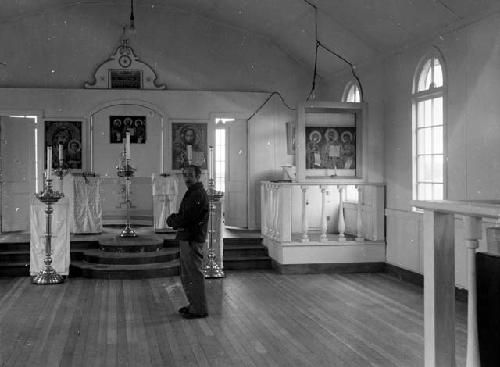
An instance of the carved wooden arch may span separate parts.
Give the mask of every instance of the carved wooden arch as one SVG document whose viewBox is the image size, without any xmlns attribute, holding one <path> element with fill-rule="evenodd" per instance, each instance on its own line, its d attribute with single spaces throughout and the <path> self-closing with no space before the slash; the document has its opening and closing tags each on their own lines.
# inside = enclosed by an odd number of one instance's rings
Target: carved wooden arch
<svg viewBox="0 0 500 367">
<path fill-rule="evenodd" d="M 153 68 L 146 63 L 140 60 L 135 54 L 133 50 L 128 44 L 128 39 L 123 39 L 120 45 L 112 56 L 98 67 L 94 74 L 94 80 L 92 83 L 86 82 L 83 86 L 88 89 L 137 89 L 160 90 L 166 89 L 165 84 L 156 84 L 157 75 Z"/>
</svg>

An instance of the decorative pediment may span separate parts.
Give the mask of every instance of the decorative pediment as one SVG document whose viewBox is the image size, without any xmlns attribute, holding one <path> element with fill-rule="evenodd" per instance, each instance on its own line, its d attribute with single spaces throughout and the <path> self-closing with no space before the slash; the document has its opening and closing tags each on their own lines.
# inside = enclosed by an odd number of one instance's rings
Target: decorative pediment
<svg viewBox="0 0 500 367">
<path fill-rule="evenodd" d="M 123 39 L 120 46 L 116 50 L 114 54 L 106 61 L 98 67 L 94 75 L 94 83 L 85 82 L 84 88 L 97 89 L 166 89 L 166 85 L 158 85 L 155 83 L 157 76 L 154 70 L 147 64 L 139 59 L 135 54 L 133 50 L 128 44 L 128 39 Z"/>
</svg>

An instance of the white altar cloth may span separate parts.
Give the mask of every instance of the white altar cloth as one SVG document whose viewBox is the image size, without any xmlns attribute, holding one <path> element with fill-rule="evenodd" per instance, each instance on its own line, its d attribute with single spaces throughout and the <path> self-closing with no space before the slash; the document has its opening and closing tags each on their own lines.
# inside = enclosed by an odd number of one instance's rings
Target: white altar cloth
<svg viewBox="0 0 500 367">
<path fill-rule="evenodd" d="M 70 229 L 71 233 L 79 234 L 86 233 L 102 233 L 102 217 L 101 194 L 101 183 L 102 179 L 100 177 L 84 176 L 80 174 L 70 174 L 64 177 L 63 190 L 66 197 L 68 197 L 70 205 Z"/>
<path fill-rule="evenodd" d="M 52 266 L 59 275 L 68 275 L 70 263 L 70 237 L 69 210 L 69 199 L 63 196 L 53 207 L 51 232 L 52 232 L 51 246 L 52 248 Z M 46 212 L 45 214 L 46 205 L 34 197 L 31 199 L 30 212 L 30 275 L 33 276 L 38 274 L 45 266 L 44 261 L 45 256 Z"/>
<path fill-rule="evenodd" d="M 153 211 L 154 219 L 154 227 L 155 231 L 165 231 L 171 230 L 173 229 L 166 224 L 166 218 L 172 213 L 176 212 L 178 189 L 178 180 L 176 176 L 164 176 L 153 173 L 152 178 Z"/>
</svg>

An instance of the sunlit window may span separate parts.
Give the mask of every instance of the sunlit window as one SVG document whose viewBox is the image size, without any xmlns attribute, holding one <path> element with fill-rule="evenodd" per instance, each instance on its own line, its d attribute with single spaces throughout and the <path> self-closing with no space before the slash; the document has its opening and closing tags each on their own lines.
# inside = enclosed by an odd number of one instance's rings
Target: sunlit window
<svg viewBox="0 0 500 367">
<path fill-rule="evenodd" d="M 346 86 L 343 96 L 342 101 L 347 102 L 360 102 L 361 100 L 359 87 L 357 83 L 353 81 L 350 81 Z"/>
<path fill-rule="evenodd" d="M 216 190 L 221 191 L 225 191 L 225 171 L 226 161 L 225 157 L 226 135 L 226 128 L 216 128 L 215 161 L 215 178 Z"/>
<path fill-rule="evenodd" d="M 413 176 L 414 180 L 413 198 L 419 200 L 442 200 L 444 196 L 445 177 L 444 172 L 445 163 L 444 156 L 444 130 L 445 126 L 444 115 L 444 83 L 442 65 L 440 59 L 436 54 L 423 61 L 417 70 L 414 81 L 413 100 Z"/>
<path fill-rule="evenodd" d="M 215 118 L 216 125 L 215 136 L 215 185 L 217 191 L 225 191 L 226 167 L 226 156 L 227 134 L 226 123 L 230 122 L 235 120 L 232 118 Z"/>
</svg>

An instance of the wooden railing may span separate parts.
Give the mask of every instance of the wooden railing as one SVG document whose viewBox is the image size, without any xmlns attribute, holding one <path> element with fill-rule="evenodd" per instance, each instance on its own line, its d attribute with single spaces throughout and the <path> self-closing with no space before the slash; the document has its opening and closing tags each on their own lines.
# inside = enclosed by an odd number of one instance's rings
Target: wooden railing
<svg viewBox="0 0 500 367">
<path fill-rule="evenodd" d="M 467 346 L 466 367 L 480 367 L 477 325 L 477 296 L 475 255 L 482 233 L 481 224 L 483 218 L 500 218 L 500 201 L 414 201 L 413 205 L 423 210 L 423 227 L 424 249 L 423 259 L 424 267 L 424 329 L 425 367 L 455 366 L 455 227 L 455 215 L 462 215 L 464 219 L 464 225 L 465 245 L 467 249 L 467 277 L 468 299 L 467 326 Z"/>
<path fill-rule="evenodd" d="M 373 240 L 384 240 L 384 188 L 383 184 L 365 183 L 345 180 L 340 183 L 298 183 L 261 181 L 261 229 L 262 235 L 275 241 L 284 242 L 289 242 L 297 240 L 305 243 L 310 241 L 311 233 L 319 233 L 319 242 L 325 242 L 329 241 L 329 234 L 336 234 L 335 241 L 346 241 L 346 223 L 345 206 L 356 211 L 354 222 L 349 228 L 355 227 L 354 233 L 350 233 L 358 242 L 366 239 Z M 349 185 L 353 185 L 358 192 L 358 202 L 345 202 L 345 191 Z"/>
</svg>

